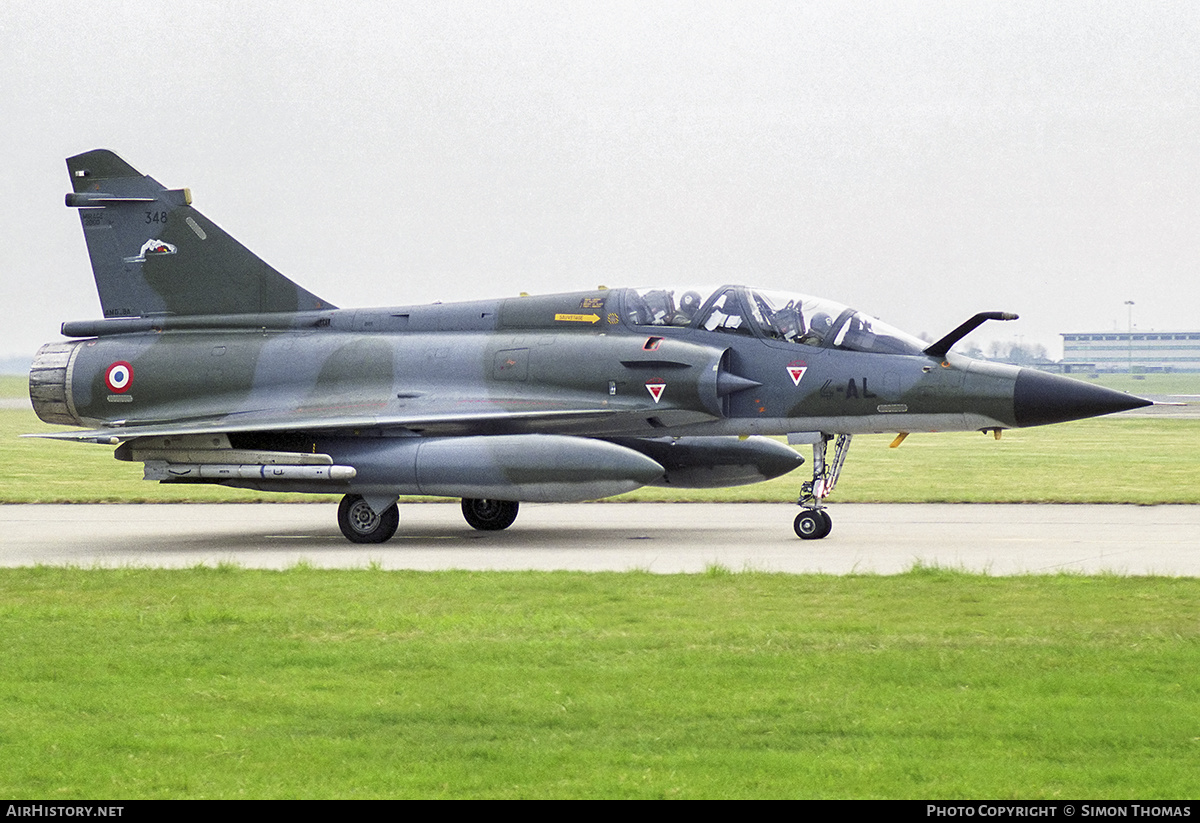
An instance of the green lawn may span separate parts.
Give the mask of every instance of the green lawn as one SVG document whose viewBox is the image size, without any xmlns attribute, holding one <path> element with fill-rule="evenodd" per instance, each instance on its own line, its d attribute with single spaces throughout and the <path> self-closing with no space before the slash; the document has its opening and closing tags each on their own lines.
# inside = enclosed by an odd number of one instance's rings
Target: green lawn
<svg viewBox="0 0 1200 823">
<path fill-rule="evenodd" d="M 1200 503 L 1200 420 L 1117 417 L 1005 432 L 1000 442 L 978 433 L 913 434 L 897 449 L 888 448 L 892 435 L 856 436 L 834 500 L 846 502 L 995 502 Z M 312 501 L 333 499 L 298 495 L 274 495 L 210 486 L 162 485 L 141 480 L 141 464 L 114 461 L 111 447 L 22 438 L 20 433 L 56 430 L 36 419 L 31 411 L 0 409 L 0 502 Z M 807 464 L 790 475 L 765 483 L 726 489 L 681 490 L 647 487 L 615 499 L 645 501 L 793 501 L 806 474 Z"/>
<path fill-rule="evenodd" d="M 275 495 L 207 485 L 166 485 L 142 480 L 142 463 L 119 462 L 113 458 L 114 447 L 19 437 L 26 433 L 68 430 L 63 427 L 44 424 L 29 410 L 0 409 L 0 472 L 4 478 L 0 486 L 0 503 L 63 502 L 307 502 L 337 500 L 335 497 L 304 495 Z"/>
<path fill-rule="evenodd" d="M 0 375 L 0 398 L 7 398 L 28 397 L 28 379 L 24 376 Z"/>
<path fill-rule="evenodd" d="M 1150 394 L 1165 395 L 1169 394 L 1200 395 L 1200 373 L 1155 373 L 1153 374 L 1105 374 L 1092 377 L 1087 374 L 1073 374 L 1067 376 L 1086 382 L 1136 394 Z"/>
<path fill-rule="evenodd" d="M 1200 753 L 1200 580 L 1069 576 L 992 578 L 923 567 L 898 576 L 791 576 L 711 569 L 703 575 L 322 571 L 304 567 L 278 572 L 220 569 L 0 569 L 0 796 L 13 798 L 386 797 L 607 797 L 1186 798 L 1200 794 L 1195 766 Z M 893 451 L 886 436 L 856 438 L 837 500 L 1059 500 L 1200 503 L 1200 420 L 1111 418 L 1006 433 L 1000 442 L 978 434 L 914 435 Z M 17 438 L 21 432 L 49 430 L 27 410 L 0 409 L 0 500 L 285 500 L 219 488 L 161 486 L 140 480 L 140 465 L 114 462 L 110 448 Z M 791 500 L 805 474 L 755 486 L 685 494 L 692 499 Z M 0 393 L 25 391 L 20 378 L 0 381 Z"/>
<path fill-rule="evenodd" d="M 1116 417 L 1080 421 L 1046 427 L 1005 431 L 1000 442 L 978 433 L 913 434 L 897 449 L 888 448 L 892 435 L 855 436 L 834 500 L 841 502 L 962 502 L 1161 503 L 1200 503 L 1200 420 Z M 679 499 L 773 501 L 796 497 L 808 463 L 788 476 L 754 486 L 711 490 L 679 490 L 644 488 L 617 499 L 646 501 Z"/>
<path fill-rule="evenodd" d="M 0 795 L 13 798 L 256 797 L 663 797 L 1190 798 L 1200 790 L 1199 580 L 1056 576 L 993 578 L 927 569 L 893 577 L 733 574 L 716 567 L 703 575 L 339 571 L 37 569 L 0 570 L 0 717 Z"/>
</svg>

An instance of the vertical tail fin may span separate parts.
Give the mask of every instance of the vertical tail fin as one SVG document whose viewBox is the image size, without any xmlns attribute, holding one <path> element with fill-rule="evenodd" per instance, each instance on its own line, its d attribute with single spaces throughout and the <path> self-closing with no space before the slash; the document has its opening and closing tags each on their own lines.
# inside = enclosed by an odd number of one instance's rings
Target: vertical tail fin
<svg viewBox="0 0 1200 823">
<path fill-rule="evenodd" d="M 110 150 L 98 149 L 66 159 L 74 191 L 66 196 L 66 204 L 79 210 L 104 317 L 137 317 L 308 311 L 335 308 L 289 280 L 193 208 L 189 190 L 169 190 L 152 178 L 137 171 Z"/>
</svg>

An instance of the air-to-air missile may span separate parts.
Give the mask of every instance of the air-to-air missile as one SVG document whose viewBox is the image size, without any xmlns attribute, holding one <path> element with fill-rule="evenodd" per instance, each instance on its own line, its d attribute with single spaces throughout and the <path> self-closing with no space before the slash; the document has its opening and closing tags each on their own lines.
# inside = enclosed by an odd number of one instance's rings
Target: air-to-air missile
<svg viewBox="0 0 1200 823">
<path fill-rule="evenodd" d="M 167 189 L 108 150 L 94 150 L 67 159 L 73 189 L 65 204 L 79 210 L 104 319 L 66 322 L 63 341 L 43 345 L 30 370 L 30 397 L 41 420 L 85 429 L 39 436 L 117 446 L 116 459 L 144 463 L 146 479 L 167 483 L 209 483 L 260 490 L 343 495 L 338 524 L 348 540 L 365 543 L 386 541 L 397 529 L 399 497 L 416 494 L 461 497 L 464 516 L 474 529 L 501 530 L 514 522 L 520 501 L 573 501 L 611 496 L 643 486 L 715 487 L 757 482 L 789 473 L 805 461 L 792 445 L 812 446 L 812 477 L 801 484 L 795 530 L 802 539 L 823 538 L 832 527 L 823 502 L 835 486 L 853 434 L 957 431 L 993 432 L 1095 416 L 1149 405 L 1150 401 L 1037 370 L 975 360 L 950 349 L 985 320 L 1014 320 L 1010 313 L 982 312 L 931 345 L 864 313 L 823 298 L 744 286 L 628 288 L 390 308 L 340 309 L 287 279 L 195 209 L 188 189 Z"/>
</svg>

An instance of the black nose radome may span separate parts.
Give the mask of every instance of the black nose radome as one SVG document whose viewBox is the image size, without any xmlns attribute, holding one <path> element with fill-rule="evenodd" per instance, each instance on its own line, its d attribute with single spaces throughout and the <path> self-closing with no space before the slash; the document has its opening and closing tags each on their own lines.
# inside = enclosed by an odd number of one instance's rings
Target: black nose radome
<svg viewBox="0 0 1200 823">
<path fill-rule="evenodd" d="M 1017 375 L 1014 392 L 1014 407 L 1016 426 L 1023 427 L 1055 423 L 1113 413 L 1152 405 L 1152 401 L 1107 388 L 1023 367 Z"/>
</svg>

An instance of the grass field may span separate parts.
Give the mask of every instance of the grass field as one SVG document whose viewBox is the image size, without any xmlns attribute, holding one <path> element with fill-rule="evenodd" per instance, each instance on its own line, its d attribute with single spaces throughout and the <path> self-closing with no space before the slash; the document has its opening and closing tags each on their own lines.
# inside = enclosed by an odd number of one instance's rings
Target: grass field
<svg viewBox="0 0 1200 823">
<path fill-rule="evenodd" d="M 1200 503 L 1200 419 L 1121 418 L 1117 417 L 1005 432 L 1000 442 L 976 433 L 913 434 L 897 449 L 888 448 L 892 435 L 856 436 L 834 500 L 846 502 L 991 502 Z M 335 498 L 258 493 L 213 486 L 162 485 L 143 481 L 141 464 L 114 461 L 111 447 L 21 438 L 22 433 L 54 430 L 26 410 L 0 409 L 0 502 L 114 502 L 327 501 Z M 789 475 L 764 483 L 725 489 L 675 489 L 647 487 L 615 499 L 641 501 L 794 501 L 808 465 Z"/>
<path fill-rule="evenodd" d="M 24 376 L 0 375 L 0 397 L 5 398 L 20 398 L 28 397 L 28 379 Z"/>
<path fill-rule="evenodd" d="M 1136 394 L 1145 395 L 1151 394 L 1158 395 L 1178 394 L 1183 395 L 1200 395 L 1200 373 L 1156 373 L 1154 374 L 1105 374 L 1094 377 L 1087 374 L 1073 374 L 1068 376 L 1086 382 Z"/>
<path fill-rule="evenodd" d="M 997 578 L 922 567 L 898 576 L 792 576 L 710 569 L 703 575 L 322 571 L 302 566 L 282 573 L 236 569 L 0 569 L 0 796 L 12 798 L 389 797 L 573 797 L 1194 798 L 1200 794 L 1200 580 L 1069 576 Z M 1102 502 L 1200 502 L 1200 420 L 1114 418 L 1008 432 L 999 443 L 978 434 L 913 435 L 899 450 L 886 449 L 890 436 L 856 438 L 837 500 L 1060 500 Z M 0 500 L 278 500 L 286 498 L 216 488 L 170 487 L 140 481 L 140 465 L 114 462 L 110 448 L 16 438 L 22 432 L 49 430 L 27 410 L 0 409 Z M 790 477 L 746 488 L 686 493 L 692 499 L 788 500 L 795 496 L 804 468 Z M 0 394 L 25 392 L 20 378 L 0 381 Z M 652 500 L 661 490 L 645 490 L 630 497 Z"/>
<path fill-rule="evenodd" d="M 52 799 L 112 797 L 659 797 L 1190 798 L 1200 793 L 1199 580 L 1071 577 L 988 578 L 927 568 L 892 577 L 813 577 L 710 571 L 703 575 L 322 571 L 265 572 L 229 569 L 85 571 L 41 568 L 2 571 L 0 796 Z"/>
<path fill-rule="evenodd" d="M 142 464 L 115 461 L 112 447 L 19 437 L 26 433 L 65 430 L 40 422 L 31 410 L 0 409 L 0 471 L 4 479 L 0 483 L 0 503 L 67 502 L 305 502 L 337 500 L 336 497 L 268 494 L 213 486 L 171 486 L 142 480 Z"/>
</svg>

